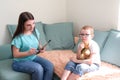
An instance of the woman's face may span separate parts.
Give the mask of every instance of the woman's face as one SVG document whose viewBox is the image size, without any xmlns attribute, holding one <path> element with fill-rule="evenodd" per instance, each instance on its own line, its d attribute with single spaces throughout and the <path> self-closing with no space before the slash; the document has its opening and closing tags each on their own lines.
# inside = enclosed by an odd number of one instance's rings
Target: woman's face
<svg viewBox="0 0 120 80">
<path fill-rule="evenodd" d="M 35 21 L 33 20 L 29 20 L 25 22 L 24 26 L 25 30 L 24 31 L 26 32 L 30 31 L 31 33 L 34 29 L 35 25 Z"/>
<path fill-rule="evenodd" d="M 90 30 L 86 30 L 82 29 L 79 35 L 80 35 L 81 40 L 84 42 L 90 42 L 88 41 L 92 39 L 91 31 Z"/>
</svg>

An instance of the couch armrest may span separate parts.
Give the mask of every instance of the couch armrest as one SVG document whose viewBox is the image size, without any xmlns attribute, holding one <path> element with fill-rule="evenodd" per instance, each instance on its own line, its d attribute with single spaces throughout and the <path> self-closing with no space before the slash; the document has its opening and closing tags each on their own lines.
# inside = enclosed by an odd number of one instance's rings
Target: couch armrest
<svg viewBox="0 0 120 80">
<path fill-rule="evenodd" d="M 7 59 L 8 59 L 12 58 L 11 45 L 12 44 L 4 44 L 6 45 L 1 45 L 0 48 L 0 60 Z"/>
</svg>

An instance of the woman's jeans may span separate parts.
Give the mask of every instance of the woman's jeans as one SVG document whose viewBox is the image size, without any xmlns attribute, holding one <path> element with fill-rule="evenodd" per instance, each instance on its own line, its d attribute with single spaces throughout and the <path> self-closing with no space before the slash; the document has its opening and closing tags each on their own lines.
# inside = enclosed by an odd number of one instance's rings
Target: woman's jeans
<svg viewBox="0 0 120 80">
<path fill-rule="evenodd" d="M 89 72 L 91 72 L 99 69 L 99 65 L 95 63 L 94 63 L 90 65 L 82 63 L 81 64 L 79 63 L 75 63 L 71 61 L 69 61 L 65 67 L 66 70 L 70 71 L 75 74 L 77 74 L 81 76 L 86 73 Z"/>
<path fill-rule="evenodd" d="M 32 61 L 14 61 L 12 66 L 13 68 L 13 70 L 21 72 L 27 73 L 32 75 L 32 80 L 52 80 L 53 74 L 53 64 L 47 60 L 41 57 L 38 57 L 38 56 Z"/>
</svg>

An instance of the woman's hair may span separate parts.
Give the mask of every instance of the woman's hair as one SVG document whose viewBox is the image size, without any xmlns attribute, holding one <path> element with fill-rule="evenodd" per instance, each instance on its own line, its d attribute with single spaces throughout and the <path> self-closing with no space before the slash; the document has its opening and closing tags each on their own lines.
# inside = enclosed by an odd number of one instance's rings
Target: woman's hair
<svg viewBox="0 0 120 80">
<path fill-rule="evenodd" d="M 13 39 L 17 36 L 24 32 L 24 23 L 29 20 L 34 20 L 34 16 L 29 12 L 22 12 L 19 16 L 17 28 L 14 34 L 12 39 Z"/>
</svg>

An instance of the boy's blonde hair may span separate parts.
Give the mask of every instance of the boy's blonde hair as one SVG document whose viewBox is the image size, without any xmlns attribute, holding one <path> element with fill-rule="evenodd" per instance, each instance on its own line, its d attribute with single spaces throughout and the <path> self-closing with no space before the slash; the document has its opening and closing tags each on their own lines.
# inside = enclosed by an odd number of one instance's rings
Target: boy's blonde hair
<svg viewBox="0 0 120 80">
<path fill-rule="evenodd" d="M 91 31 L 91 35 L 94 35 L 94 28 L 92 26 L 86 25 L 82 27 L 81 30 L 90 30 Z"/>
<path fill-rule="evenodd" d="M 94 37 L 94 28 L 92 26 L 86 25 L 82 27 L 80 31 L 81 33 L 81 30 L 90 30 L 92 38 Z"/>
</svg>

